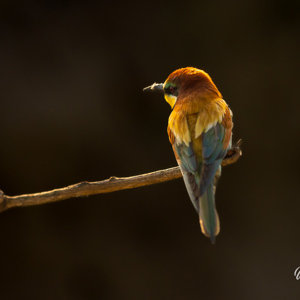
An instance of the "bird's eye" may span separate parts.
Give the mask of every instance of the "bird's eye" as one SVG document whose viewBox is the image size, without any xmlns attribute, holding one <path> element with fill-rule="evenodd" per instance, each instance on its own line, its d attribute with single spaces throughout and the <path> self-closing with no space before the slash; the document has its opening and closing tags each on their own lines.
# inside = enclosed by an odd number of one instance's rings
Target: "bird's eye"
<svg viewBox="0 0 300 300">
<path fill-rule="evenodd" d="M 164 89 L 164 92 L 167 94 L 171 94 L 171 95 L 175 94 L 176 96 L 177 88 L 177 87 L 172 86 L 168 86 L 168 87 Z"/>
</svg>

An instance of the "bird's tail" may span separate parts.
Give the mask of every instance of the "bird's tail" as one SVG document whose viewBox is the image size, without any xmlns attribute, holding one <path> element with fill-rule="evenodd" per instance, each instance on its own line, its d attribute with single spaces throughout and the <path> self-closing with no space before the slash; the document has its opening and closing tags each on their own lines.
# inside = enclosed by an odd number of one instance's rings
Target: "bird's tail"
<svg viewBox="0 0 300 300">
<path fill-rule="evenodd" d="M 212 181 L 203 195 L 203 196 L 200 197 L 199 202 L 199 216 L 201 229 L 203 233 L 204 234 L 209 237 L 214 245 L 215 241 L 215 236 L 218 235 L 218 234 L 220 230 L 220 226 L 218 214 L 216 210 L 215 205 L 214 186 Z"/>
</svg>

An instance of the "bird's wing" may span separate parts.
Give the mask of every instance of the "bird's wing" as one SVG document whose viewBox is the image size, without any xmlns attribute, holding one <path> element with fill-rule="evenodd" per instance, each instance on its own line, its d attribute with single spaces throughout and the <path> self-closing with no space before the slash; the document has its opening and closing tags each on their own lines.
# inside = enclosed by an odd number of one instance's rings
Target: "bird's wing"
<svg viewBox="0 0 300 300">
<path fill-rule="evenodd" d="M 168 126 L 168 131 L 169 139 L 172 145 L 175 156 L 178 164 L 181 170 L 186 187 L 192 203 L 199 214 L 199 200 L 198 202 L 199 194 L 199 187 L 201 168 L 201 163 L 198 162 L 191 143 L 190 142 L 188 146 L 183 142 L 179 145 L 174 135 Z"/>
<path fill-rule="evenodd" d="M 200 181 L 199 194 L 199 205 L 200 209 L 199 218 L 202 232 L 211 238 L 213 244 L 215 240 L 215 236 L 219 233 L 220 227 L 219 218 L 215 206 L 215 199 L 214 195 L 216 182 L 215 178 L 220 175 L 221 167 L 221 163 L 226 154 L 231 142 L 231 133 L 232 125 L 231 116 L 225 113 L 222 123 L 217 122 L 215 126 L 214 126 L 206 132 L 203 132 L 201 136 L 202 140 L 202 152 L 203 164 Z M 228 112 L 230 114 L 229 109 Z"/>
<path fill-rule="evenodd" d="M 230 147 L 231 141 L 231 135 L 232 123 L 230 118 L 230 124 L 218 123 L 206 132 L 202 132 L 202 147 L 203 165 L 200 182 L 200 196 L 202 196 L 214 178 L 216 173 L 220 166 L 222 161 Z"/>
</svg>

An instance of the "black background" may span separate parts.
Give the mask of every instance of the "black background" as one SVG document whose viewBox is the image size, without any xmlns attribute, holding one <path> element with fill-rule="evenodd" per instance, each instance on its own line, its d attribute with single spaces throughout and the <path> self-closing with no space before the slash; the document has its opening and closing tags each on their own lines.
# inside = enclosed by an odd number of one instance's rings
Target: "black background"
<svg viewBox="0 0 300 300">
<path fill-rule="evenodd" d="M 176 166 L 166 130 L 170 108 L 161 95 L 143 94 L 142 88 L 155 82 L 163 82 L 172 71 L 180 67 L 195 66 L 209 73 L 234 113 L 234 141 L 243 138 L 243 157 L 235 164 L 224 168 L 217 192 L 217 206 L 221 221 L 221 232 L 214 246 L 200 232 L 198 220 L 181 179 L 149 187 L 69 200 L 41 206 L 9 210 L 0 215 L 0 299 L 216 299 L 300 299 L 300 282 L 294 278 L 294 270 L 300 265 L 299 136 L 299 68 L 300 6 L 298 0 L 194 1 L 111 2 L 93 1 L 0 1 L 0 188 L 8 195 L 31 193 L 62 187 L 85 180 L 94 181 L 116 176 L 130 176 Z"/>
</svg>

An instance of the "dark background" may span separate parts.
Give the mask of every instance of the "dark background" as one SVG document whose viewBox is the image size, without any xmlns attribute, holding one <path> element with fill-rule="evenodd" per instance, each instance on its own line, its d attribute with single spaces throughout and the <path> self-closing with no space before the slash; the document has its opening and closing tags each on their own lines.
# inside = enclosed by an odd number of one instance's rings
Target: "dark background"
<svg viewBox="0 0 300 300">
<path fill-rule="evenodd" d="M 215 246 L 201 234 L 197 217 L 181 179 L 149 187 L 69 200 L 51 204 L 7 211 L 0 215 L 0 299 L 89 299 L 300 299 L 300 281 L 295 280 L 294 271 L 300 264 L 299 137 L 299 76 L 300 6 L 298 0 L 196 1 L 109 2 L 97 1 L 0 1 L 0 187 L 8 196 L 50 190 L 86 180 L 94 181 L 116 176 L 130 176 L 176 166 L 166 130 L 170 108 L 160 95 L 142 94 L 142 88 L 155 82 L 163 82 L 172 71 L 180 67 L 191 66 L 203 69 L 209 73 L 234 113 L 234 141 L 243 138 L 243 157 L 235 164 L 225 168 L 217 192 L 217 206 L 221 221 L 221 231 Z"/>
</svg>

